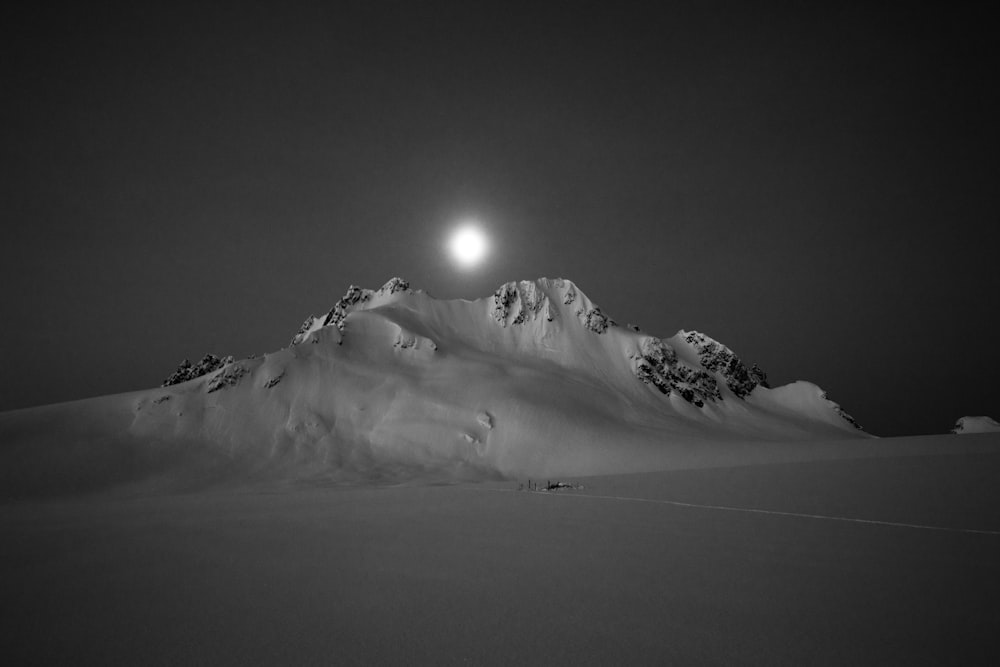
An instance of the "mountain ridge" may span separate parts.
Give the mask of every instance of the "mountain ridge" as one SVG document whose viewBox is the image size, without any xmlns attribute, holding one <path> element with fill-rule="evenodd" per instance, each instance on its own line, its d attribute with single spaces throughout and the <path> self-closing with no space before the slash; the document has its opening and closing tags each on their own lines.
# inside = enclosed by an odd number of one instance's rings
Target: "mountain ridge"
<svg viewBox="0 0 1000 667">
<path fill-rule="evenodd" d="M 636 378 L 664 394 L 673 393 L 700 408 L 707 402 L 724 400 L 719 381 L 737 398 L 744 399 L 758 386 L 769 388 L 766 373 L 755 364 L 749 367 L 727 346 L 701 332 L 681 330 L 669 339 L 644 334 L 639 340 L 638 349 L 631 349 L 628 354 Z M 502 328 L 524 325 L 539 318 L 550 324 L 563 316 L 568 306 L 583 328 L 598 335 L 620 326 L 609 317 L 570 280 L 541 278 L 535 280 L 510 281 L 500 286 L 486 301 L 490 304 L 489 316 Z M 408 295 L 418 294 L 433 301 L 438 301 L 424 292 L 411 290 L 409 281 L 394 276 L 376 291 L 352 285 L 324 316 L 309 316 L 293 337 L 290 345 L 300 345 L 310 340 L 318 342 L 312 335 L 327 327 L 335 327 L 342 337 L 337 343 L 342 345 L 347 318 L 351 313 L 387 307 Z M 210 353 L 195 367 L 187 359 L 161 386 L 170 386 L 212 373 L 235 362 L 232 356 L 221 359 Z M 416 346 L 417 339 L 403 336 L 393 344 L 404 349 Z M 837 405 L 838 414 L 855 428 L 862 427 Z M 678 356 L 678 345 L 695 353 Z M 436 343 L 428 339 L 428 345 L 436 350 Z M 633 333 L 642 334 L 638 327 L 631 327 Z M 485 300 L 470 301 L 454 301 L 475 304 Z"/>
<path fill-rule="evenodd" d="M 196 365 L 186 362 L 159 388 L 94 399 L 64 409 L 55 407 L 0 420 L 0 432 L 32 433 L 39 446 L 10 469 L 40 464 L 31 474 L 45 478 L 44 460 L 74 476 L 59 459 L 53 433 L 74 443 L 71 460 L 87 461 L 87 446 L 98 449 L 104 462 L 88 473 L 100 480 L 100 467 L 126 466 L 115 480 L 134 478 L 130 465 L 150 475 L 186 479 L 212 469 L 211 477 L 364 481 L 435 477 L 457 479 L 634 472 L 704 464 L 719 452 L 745 456 L 749 442 L 798 442 L 868 438 L 818 386 L 804 381 L 769 389 L 763 371 L 740 360 L 732 350 L 698 331 L 683 331 L 663 339 L 617 323 L 571 281 L 559 278 L 504 283 L 490 296 L 473 301 L 436 299 L 395 277 L 377 290 L 351 286 L 326 314 L 308 317 L 284 349 L 243 360 L 209 355 Z"/>
</svg>

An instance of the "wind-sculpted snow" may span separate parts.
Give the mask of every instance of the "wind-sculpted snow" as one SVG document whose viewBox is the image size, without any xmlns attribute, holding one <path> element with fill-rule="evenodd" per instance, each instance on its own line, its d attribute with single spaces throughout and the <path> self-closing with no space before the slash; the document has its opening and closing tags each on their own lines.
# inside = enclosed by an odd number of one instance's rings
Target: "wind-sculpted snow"
<svg viewBox="0 0 1000 667">
<path fill-rule="evenodd" d="M 398 277 L 393 277 L 377 290 L 371 290 L 351 285 L 345 294 L 324 317 L 309 316 L 305 321 L 292 339 L 291 345 L 297 345 L 309 338 L 312 333 L 326 326 L 336 327 L 339 332 L 344 333 L 344 320 L 349 313 L 371 302 L 373 298 L 377 300 L 399 294 L 405 294 L 410 293 L 410 285 L 408 281 Z"/>
</svg>

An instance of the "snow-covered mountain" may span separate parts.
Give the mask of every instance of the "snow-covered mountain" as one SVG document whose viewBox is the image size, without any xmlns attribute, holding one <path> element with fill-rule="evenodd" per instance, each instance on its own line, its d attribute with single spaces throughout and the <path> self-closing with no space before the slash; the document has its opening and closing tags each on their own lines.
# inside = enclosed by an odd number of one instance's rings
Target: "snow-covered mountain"
<svg viewBox="0 0 1000 667">
<path fill-rule="evenodd" d="M 307 319 L 287 347 L 260 357 L 238 360 L 208 356 L 197 364 L 184 363 L 161 388 L 0 415 L 0 437 L 22 443 L 4 448 L 25 458 L 14 466 L 44 477 L 46 468 L 24 464 L 37 459 L 60 460 L 59 447 L 69 447 L 72 461 L 115 471 L 113 482 L 184 469 L 210 476 L 249 475 L 363 479 L 395 478 L 427 473 L 452 477 L 578 475 L 661 469 L 696 460 L 718 443 L 862 438 L 870 437 L 817 386 L 804 381 L 770 389 L 760 368 L 745 365 L 729 348 L 701 333 L 682 331 L 665 340 L 613 321 L 570 280 L 546 279 L 506 283 L 487 299 L 439 301 L 396 277 L 377 290 L 353 287 L 324 315 Z"/>
<path fill-rule="evenodd" d="M 988 416 L 966 416 L 959 419 L 951 431 L 952 434 L 993 433 L 1000 432 L 1000 423 Z"/>
</svg>

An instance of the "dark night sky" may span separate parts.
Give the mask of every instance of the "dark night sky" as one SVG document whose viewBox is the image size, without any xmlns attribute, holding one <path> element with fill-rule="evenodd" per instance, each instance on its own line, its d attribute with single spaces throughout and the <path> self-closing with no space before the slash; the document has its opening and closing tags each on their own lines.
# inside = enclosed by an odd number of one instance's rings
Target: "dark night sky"
<svg viewBox="0 0 1000 667">
<path fill-rule="evenodd" d="M 680 328 L 702 330 L 768 370 L 773 382 L 811 379 L 876 435 L 946 432 L 962 414 L 1000 414 L 1000 353 L 994 342 L 998 287 L 998 82 L 995 23 L 966 9 L 922 13 L 911 7 L 760 10 L 733 3 L 659 4 L 656 14 L 610 2 L 546 9 L 464 3 L 448 8 L 406 2 L 397 7 L 335 3 L 304 8 L 182 7 L 179 3 L 42 9 L 2 17 L 3 137 L 0 213 L 3 217 L 0 410 L 156 386 L 186 356 L 262 353 L 284 347 L 305 316 L 327 310 L 352 283 L 375 288 L 395 274 L 439 297 L 482 298 L 506 280 L 561 276 L 572 279 L 612 317 L 666 337 Z M 461 215 L 477 215 L 495 239 L 491 260 L 475 273 L 459 273 L 443 254 L 444 235 Z"/>
</svg>

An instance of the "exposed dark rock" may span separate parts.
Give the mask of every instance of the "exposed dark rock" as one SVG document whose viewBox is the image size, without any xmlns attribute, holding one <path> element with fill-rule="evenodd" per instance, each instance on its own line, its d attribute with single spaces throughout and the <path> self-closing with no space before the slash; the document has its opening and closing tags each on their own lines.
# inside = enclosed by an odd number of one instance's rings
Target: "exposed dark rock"
<svg viewBox="0 0 1000 667">
<path fill-rule="evenodd" d="M 393 277 L 382 286 L 377 292 L 380 295 L 391 295 L 400 292 L 409 291 L 410 287 L 409 282 L 399 277 Z"/>
<path fill-rule="evenodd" d="M 286 372 L 281 372 L 280 374 L 272 378 L 265 382 L 264 387 L 269 389 L 272 388 L 281 382 Z"/>
<path fill-rule="evenodd" d="M 714 377 L 702 370 L 693 368 L 679 360 L 675 350 L 667 343 L 657 338 L 649 337 L 642 340 L 639 354 L 635 361 L 635 374 L 641 381 L 654 386 L 662 393 L 667 394 L 673 391 L 687 401 L 699 407 L 703 407 L 706 401 L 714 401 L 722 398 Z"/>
<path fill-rule="evenodd" d="M 498 288 L 494 294 L 491 315 L 498 324 L 505 327 L 512 313 L 516 313 L 510 323 L 514 325 L 523 324 L 534 319 L 544 307 L 546 320 L 552 321 L 554 316 L 548 302 L 548 298 L 534 281 L 523 281 L 519 282 L 508 282 Z"/>
<path fill-rule="evenodd" d="M 863 427 L 849 414 L 845 411 L 837 404 L 836 410 L 839 415 L 851 424 L 858 430 L 863 430 Z"/>
<path fill-rule="evenodd" d="M 233 362 L 233 357 L 229 356 L 221 358 L 211 354 L 207 354 L 198 364 L 192 365 L 190 361 L 186 359 L 182 361 L 178 368 L 165 380 L 161 386 L 170 386 L 194 379 L 215 371 Z"/>
<path fill-rule="evenodd" d="M 750 370 L 751 377 L 755 379 L 758 385 L 766 388 L 770 388 L 766 373 L 754 362 Z"/>
<path fill-rule="evenodd" d="M 290 345 L 297 345 L 303 342 L 308 334 L 313 328 L 315 323 L 320 319 L 314 316 L 310 316 L 304 321 L 291 341 Z"/>
<path fill-rule="evenodd" d="M 211 393 L 227 387 L 236 385 L 242 377 L 248 373 L 248 370 L 239 364 L 231 364 L 215 375 L 208 382 L 206 393 Z"/>
<path fill-rule="evenodd" d="M 580 318 L 587 329 L 598 334 L 605 333 L 609 326 L 613 326 L 614 322 L 609 319 L 599 308 L 595 306 L 588 311 Z"/>
<path fill-rule="evenodd" d="M 517 290 L 515 282 L 509 282 L 500 286 L 495 292 L 493 296 L 493 305 L 491 310 L 491 314 L 495 320 L 502 326 L 506 326 L 508 316 L 514 303 L 517 298 Z"/>
<path fill-rule="evenodd" d="M 322 326 L 336 326 L 342 333 L 344 328 L 343 321 L 351 310 L 352 306 L 369 301 L 374 293 L 370 290 L 353 285 L 351 285 L 345 294 L 334 306 L 324 319 Z"/>
<path fill-rule="evenodd" d="M 745 366 L 730 348 L 696 331 L 686 333 L 685 340 L 694 347 L 698 354 L 700 364 L 708 371 L 714 373 L 720 373 L 724 378 L 729 389 L 738 397 L 744 398 L 751 393 L 758 384 L 762 384 L 759 378 L 763 377 L 766 382 L 766 376 L 760 368 L 755 366 L 753 371 Z"/>
<path fill-rule="evenodd" d="M 343 332 L 344 328 L 343 321 L 354 306 L 369 301 L 374 295 L 387 296 L 402 292 L 410 292 L 410 283 L 399 277 L 393 277 L 375 292 L 371 290 L 351 285 L 345 294 L 324 317 L 308 317 L 291 341 L 291 345 L 298 345 L 305 340 L 309 332 L 321 327 L 333 325 Z"/>
</svg>

